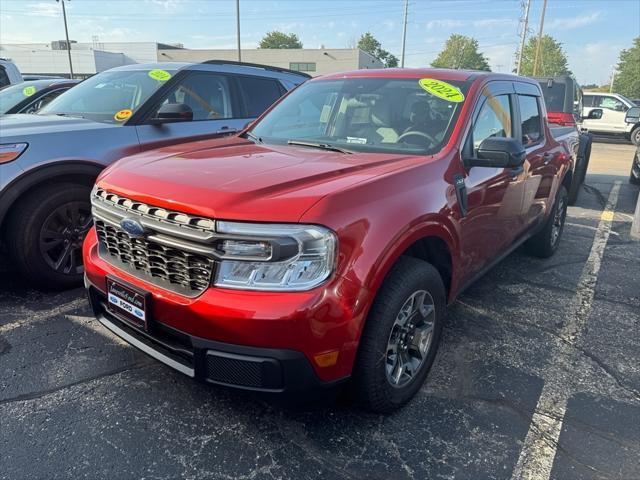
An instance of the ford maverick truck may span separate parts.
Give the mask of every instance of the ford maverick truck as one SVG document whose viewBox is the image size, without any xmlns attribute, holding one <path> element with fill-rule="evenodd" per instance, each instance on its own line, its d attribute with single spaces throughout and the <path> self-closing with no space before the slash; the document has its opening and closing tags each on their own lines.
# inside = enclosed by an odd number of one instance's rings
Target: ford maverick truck
<svg viewBox="0 0 640 480">
<path fill-rule="evenodd" d="M 402 406 L 421 388 L 434 361 L 442 333 L 445 308 L 472 282 L 524 242 L 533 255 L 548 257 L 556 251 L 563 230 L 572 171 L 572 157 L 550 133 L 539 83 L 522 77 L 481 72 L 428 69 L 384 69 L 341 73 L 309 80 L 283 98 L 242 133 L 231 137 L 181 144 L 134 155 L 117 162 L 101 174 L 92 193 L 93 226 L 84 242 L 85 283 L 94 313 L 106 328 L 156 359 L 189 376 L 207 382 L 244 389 L 286 394 L 345 384 L 353 398 L 372 411 L 387 412 Z"/>
</svg>

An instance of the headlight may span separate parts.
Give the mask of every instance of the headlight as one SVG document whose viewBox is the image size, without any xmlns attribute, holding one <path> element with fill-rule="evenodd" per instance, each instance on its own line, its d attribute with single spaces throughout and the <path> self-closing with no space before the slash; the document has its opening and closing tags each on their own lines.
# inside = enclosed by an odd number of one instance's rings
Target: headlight
<svg viewBox="0 0 640 480">
<path fill-rule="evenodd" d="M 308 290 L 321 284 L 330 276 L 334 268 L 337 243 L 335 234 L 327 228 L 310 225 L 258 224 L 218 221 L 217 232 L 235 237 L 220 241 L 216 248 L 222 259 L 216 273 L 214 284 L 221 287 L 250 290 L 285 291 L 299 291 Z"/>
<path fill-rule="evenodd" d="M 0 144 L 0 164 L 7 163 L 12 161 L 18 158 L 26 149 L 28 145 L 27 143 L 16 143 L 14 144 Z"/>
</svg>

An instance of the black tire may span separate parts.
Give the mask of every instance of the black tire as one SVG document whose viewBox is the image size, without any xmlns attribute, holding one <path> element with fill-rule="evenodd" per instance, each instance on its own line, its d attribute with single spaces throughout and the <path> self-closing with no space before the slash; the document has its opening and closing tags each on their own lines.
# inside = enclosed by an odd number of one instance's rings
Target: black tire
<svg viewBox="0 0 640 480">
<path fill-rule="evenodd" d="M 10 216 L 7 225 L 7 246 L 11 260 L 20 273 L 33 286 L 50 290 L 62 290 L 81 285 L 83 277 L 81 243 L 91 225 L 90 187 L 76 184 L 56 184 L 39 189 L 17 204 Z M 59 268 L 55 268 L 56 259 L 61 261 Z M 79 227 L 81 222 L 86 228 Z M 79 228 L 73 228 L 77 224 Z"/>
<path fill-rule="evenodd" d="M 586 166 L 585 162 L 584 157 L 577 159 L 576 164 L 575 170 L 572 177 L 572 180 L 568 194 L 568 205 L 574 205 L 577 201 L 583 181 L 586 175 Z"/>
<path fill-rule="evenodd" d="M 568 203 L 568 194 L 565 187 L 561 185 L 558 190 L 553 208 L 542 230 L 535 235 L 526 242 L 526 248 L 531 255 L 541 258 L 547 258 L 552 256 L 556 251 L 559 245 L 565 222 Z M 556 231 L 554 227 L 558 227 Z"/>
<path fill-rule="evenodd" d="M 638 147 L 635 154 L 633 159 L 630 173 L 629 182 L 634 185 L 640 185 L 640 147 Z"/>
<path fill-rule="evenodd" d="M 632 144 L 636 146 L 640 146 L 640 126 L 637 126 L 631 131 L 630 136 L 630 140 Z"/>
<path fill-rule="evenodd" d="M 446 304 L 446 297 L 444 285 L 438 271 L 430 264 L 421 260 L 409 257 L 401 257 L 388 275 L 376 296 L 361 337 L 357 359 L 354 368 L 351 387 L 352 393 L 358 402 L 371 411 L 382 413 L 390 412 L 399 408 L 411 399 L 422 386 L 434 361 L 440 341 Z M 398 326 L 396 322 L 403 308 L 412 296 L 423 291 L 429 293 L 433 308 L 427 317 L 416 315 L 409 318 L 408 323 L 414 322 L 413 318 L 431 319 L 432 330 L 420 364 L 405 385 L 393 385 L 388 377 L 394 371 L 387 373 L 389 345 Z M 410 355 L 417 352 L 413 345 L 404 355 Z"/>
</svg>

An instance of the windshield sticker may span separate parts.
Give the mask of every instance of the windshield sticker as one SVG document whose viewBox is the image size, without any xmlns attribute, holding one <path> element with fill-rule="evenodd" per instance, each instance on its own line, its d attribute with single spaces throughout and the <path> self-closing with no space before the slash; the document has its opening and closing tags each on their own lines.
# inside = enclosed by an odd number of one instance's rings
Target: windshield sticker
<svg viewBox="0 0 640 480">
<path fill-rule="evenodd" d="M 365 144 L 367 143 L 367 139 L 365 138 L 355 137 L 351 137 L 347 136 L 346 139 L 347 139 L 347 143 L 358 144 Z"/>
<path fill-rule="evenodd" d="M 131 109 L 124 109 L 115 113 L 114 118 L 117 121 L 124 121 L 131 117 L 133 113 Z"/>
<path fill-rule="evenodd" d="M 153 79 L 155 80 L 162 81 L 166 81 L 170 79 L 172 75 L 168 72 L 164 70 L 156 69 L 149 71 L 148 76 Z"/>
<path fill-rule="evenodd" d="M 440 80 L 425 78 L 419 80 L 419 84 L 424 90 L 433 95 L 450 102 L 457 103 L 463 102 L 465 97 L 459 88 Z"/>
<path fill-rule="evenodd" d="M 25 97 L 27 97 L 31 96 L 35 94 L 37 90 L 36 87 L 32 86 L 26 86 L 22 91 L 22 92 Z"/>
</svg>

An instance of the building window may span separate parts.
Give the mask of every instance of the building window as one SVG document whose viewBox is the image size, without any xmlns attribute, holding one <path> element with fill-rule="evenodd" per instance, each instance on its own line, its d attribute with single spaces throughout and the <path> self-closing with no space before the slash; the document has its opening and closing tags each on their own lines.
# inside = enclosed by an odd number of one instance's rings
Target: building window
<svg viewBox="0 0 640 480">
<path fill-rule="evenodd" d="M 291 62 L 289 67 L 291 70 L 305 72 L 315 72 L 316 70 L 316 62 L 310 63 Z"/>
</svg>

